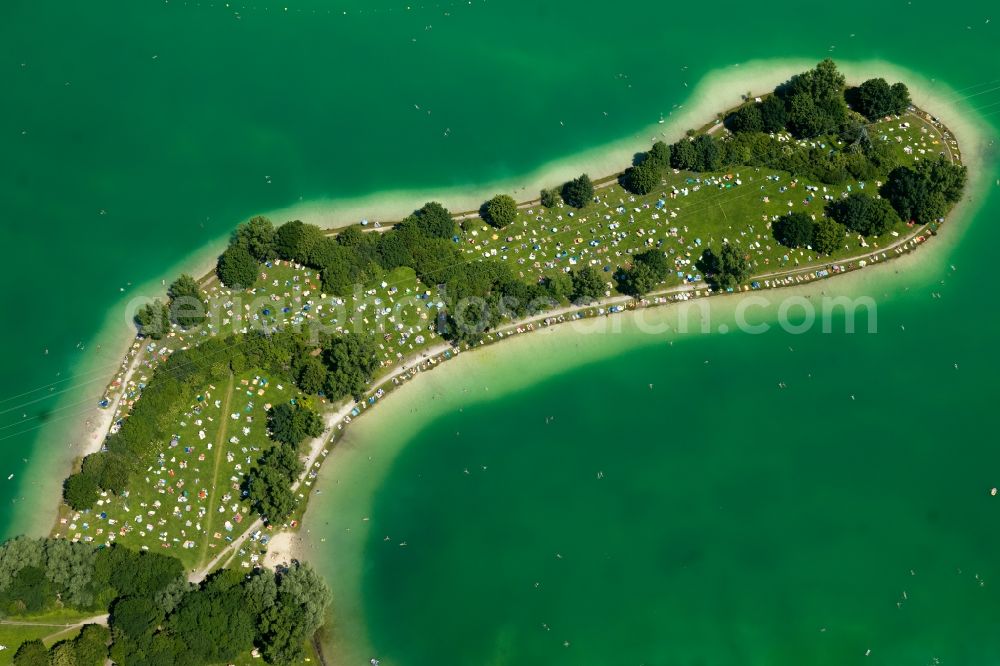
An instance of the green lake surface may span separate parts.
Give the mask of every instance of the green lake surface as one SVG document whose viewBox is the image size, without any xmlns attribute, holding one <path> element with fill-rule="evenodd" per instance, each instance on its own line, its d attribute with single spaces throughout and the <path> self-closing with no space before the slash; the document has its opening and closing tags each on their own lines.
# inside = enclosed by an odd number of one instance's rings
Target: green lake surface
<svg viewBox="0 0 1000 666">
<path fill-rule="evenodd" d="M 999 661 L 1000 571 L 1000 470 L 995 421 L 998 309 L 992 304 L 1000 197 L 994 140 L 1000 111 L 999 18 L 992 3 L 839 3 L 835 9 L 789 2 L 716 4 L 471 1 L 427 3 L 315 0 L 244 3 L 118 0 L 93 3 L 11 0 L 0 5 L 0 194 L 5 242 L 0 281 L 5 312 L 0 340 L 0 531 L 45 533 L 52 514 L 40 510 L 64 473 L 75 428 L 92 410 L 122 353 L 130 299 L 154 293 L 182 267 L 200 267 L 237 223 L 252 214 L 318 202 L 335 213 L 379 192 L 414 193 L 489 189 L 492 182 L 517 184 L 550 165 L 627 140 L 643 144 L 660 117 L 672 118 L 706 77 L 758 59 L 885 61 L 913 73 L 930 90 L 988 127 L 966 151 L 979 166 L 971 211 L 918 261 L 814 289 L 872 296 L 878 304 L 878 334 L 807 333 L 647 335 L 626 322 L 618 335 L 557 334 L 459 358 L 386 402 L 356 425 L 325 471 L 306 522 L 313 560 L 332 582 L 336 606 L 328 647 L 350 663 L 421 664 L 981 664 Z"/>
</svg>

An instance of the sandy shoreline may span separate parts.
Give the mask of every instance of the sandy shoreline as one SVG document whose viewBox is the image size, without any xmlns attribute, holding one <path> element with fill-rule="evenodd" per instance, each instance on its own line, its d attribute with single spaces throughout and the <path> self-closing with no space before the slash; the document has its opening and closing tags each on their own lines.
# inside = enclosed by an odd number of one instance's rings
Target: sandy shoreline
<svg viewBox="0 0 1000 666">
<path fill-rule="evenodd" d="M 674 139 L 689 127 L 699 127 L 713 120 L 719 110 L 737 105 L 747 90 L 766 91 L 792 74 L 815 64 L 805 60 L 752 61 L 708 75 L 692 92 L 691 101 L 673 112 L 664 124 L 654 124 L 617 142 L 551 163 L 521 177 L 481 187 L 443 189 L 430 192 L 405 191 L 377 193 L 351 200 L 311 202 L 267 213 L 276 220 L 296 218 L 330 228 L 356 222 L 363 214 L 372 220 L 405 215 L 423 200 L 440 199 L 452 210 L 474 209 L 488 195 L 500 191 L 512 192 L 519 200 L 532 197 L 543 186 L 551 185 L 585 171 L 602 175 L 619 172 L 630 160 L 636 150 L 647 148 L 653 138 Z M 21 504 L 13 530 L 31 533 L 45 533 L 60 502 L 62 481 L 77 458 L 100 447 L 100 432 L 106 432 L 114 410 L 100 410 L 96 405 L 70 424 L 61 440 L 71 442 L 62 456 L 32 465 L 21 484 L 36 498 L 29 513 Z M 952 102 L 941 99 L 943 86 L 933 84 L 912 73 L 881 62 L 838 63 L 853 84 L 875 74 L 907 81 L 916 104 L 933 110 L 950 128 L 962 147 L 964 161 L 975 171 L 975 152 L 968 150 L 976 144 L 977 131 Z M 134 329 L 124 313 L 131 310 L 130 304 L 163 295 L 162 279 L 155 279 L 136 289 L 113 310 L 97 339 L 104 349 L 123 349 L 135 342 Z M 227 234 L 164 273 L 166 281 L 183 271 L 198 275 L 211 274 L 216 257 L 228 238 Z M 104 388 L 120 370 L 119 363 L 96 384 Z M 102 377 L 99 362 L 96 369 L 84 370 L 81 374 Z M 961 218 L 965 214 L 957 207 L 950 217 Z M 944 225 L 951 237 L 954 224 Z"/>
</svg>

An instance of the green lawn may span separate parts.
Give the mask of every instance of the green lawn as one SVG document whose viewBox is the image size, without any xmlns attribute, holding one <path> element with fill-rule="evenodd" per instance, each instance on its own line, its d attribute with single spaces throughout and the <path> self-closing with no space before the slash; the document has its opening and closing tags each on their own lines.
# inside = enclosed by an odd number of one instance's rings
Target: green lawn
<svg viewBox="0 0 1000 666">
<path fill-rule="evenodd" d="M 145 548 L 165 551 L 177 557 L 190 569 L 211 560 L 215 550 L 241 534 L 256 518 L 247 502 L 241 499 L 240 485 L 246 472 L 273 442 L 266 436 L 266 410 L 270 405 L 302 397 L 289 382 L 271 380 L 260 372 L 248 371 L 223 384 L 207 386 L 191 395 L 188 409 L 183 412 L 174 427 L 174 436 L 162 446 L 146 468 L 131 478 L 128 491 L 119 496 L 104 493 L 93 511 L 68 513 L 61 518 L 57 531 L 72 538 L 103 544 L 122 543 L 134 548 Z"/>
<path fill-rule="evenodd" d="M 13 617 L 0 619 L 0 646 L 6 646 L 0 653 L 0 666 L 11 664 L 17 648 L 25 641 L 40 638 L 48 647 L 61 640 L 72 639 L 79 633 L 81 626 L 67 627 L 62 625 L 71 625 L 100 613 L 92 611 L 82 612 L 65 609 L 55 609 L 44 613 Z"/>
</svg>

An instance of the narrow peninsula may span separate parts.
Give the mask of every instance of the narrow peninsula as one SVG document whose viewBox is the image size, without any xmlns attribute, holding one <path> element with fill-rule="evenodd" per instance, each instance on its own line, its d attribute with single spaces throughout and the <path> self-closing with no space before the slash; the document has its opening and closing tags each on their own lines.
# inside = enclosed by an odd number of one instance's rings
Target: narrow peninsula
<svg viewBox="0 0 1000 666">
<path fill-rule="evenodd" d="M 476 211 L 453 214 L 439 203 L 429 202 L 398 223 L 367 221 L 335 231 L 293 220 L 277 226 L 258 216 L 239 226 L 210 276 L 178 276 L 163 299 L 151 301 L 134 314 L 138 335 L 102 402 L 108 430 L 65 480 L 63 503 L 48 539 L 15 538 L 0 546 L 0 597 L 3 614 L 24 630 L 7 639 L 15 664 L 178 664 L 323 663 L 314 637 L 326 619 L 331 592 L 310 566 L 279 547 L 299 525 L 321 463 L 352 421 L 373 408 L 389 391 L 459 353 L 568 320 L 697 298 L 800 284 L 890 260 L 930 239 L 962 195 L 967 176 L 957 141 L 938 119 L 913 105 L 906 85 L 874 79 L 849 87 L 833 62 L 828 59 L 761 96 L 746 95 L 744 103 L 672 143 L 656 142 L 621 173 L 594 181 L 585 173 L 524 203 L 499 193 Z"/>
</svg>

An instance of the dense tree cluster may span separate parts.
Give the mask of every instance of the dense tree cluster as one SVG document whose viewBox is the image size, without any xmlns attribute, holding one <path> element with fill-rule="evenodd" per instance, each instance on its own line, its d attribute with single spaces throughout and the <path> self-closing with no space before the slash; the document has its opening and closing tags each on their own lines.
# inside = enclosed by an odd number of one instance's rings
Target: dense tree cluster
<svg viewBox="0 0 1000 666">
<path fill-rule="evenodd" d="M 672 161 L 674 168 L 695 171 L 718 171 L 740 166 L 765 167 L 787 171 L 795 175 L 828 184 L 840 184 L 852 176 L 860 180 L 874 180 L 885 177 L 896 164 L 891 148 L 883 142 L 876 144 L 860 139 L 842 151 L 833 151 L 819 147 L 792 147 L 775 138 L 761 132 L 742 132 L 723 139 L 717 139 L 712 135 L 700 135 L 693 140 L 689 138 L 682 139 L 672 147 Z M 856 127 L 849 123 L 849 128 Z"/>
<path fill-rule="evenodd" d="M 217 275 L 222 283 L 229 288 L 242 289 L 248 289 L 253 287 L 257 278 L 259 263 L 243 243 L 234 243 L 229 246 L 219 258 L 217 266 Z"/>
<path fill-rule="evenodd" d="M 554 301 L 559 302 L 568 300 L 572 297 L 574 285 L 572 274 L 565 272 L 560 272 L 544 279 L 543 286 L 546 292 Z"/>
<path fill-rule="evenodd" d="M 813 219 L 805 213 L 799 212 L 792 212 L 781 217 L 772 224 L 772 232 L 778 243 L 790 248 L 801 248 L 811 245 L 813 240 L 814 224 Z"/>
<path fill-rule="evenodd" d="M 301 659 L 306 641 L 322 623 L 329 603 L 329 589 L 308 565 L 296 564 L 278 575 L 264 569 L 247 575 L 235 570 L 222 570 L 209 577 L 199 586 L 183 593 L 171 609 L 166 607 L 153 596 L 141 595 L 119 597 L 112 605 L 110 623 L 113 641 L 109 656 L 118 664 L 162 664 L 166 666 L 182 666 L 230 662 L 257 646 L 267 663 L 281 665 L 294 663 Z"/>
<path fill-rule="evenodd" d="M 846 228 L 834 220 L 827 218 L 821 218 L 814 223 L 813 232 L 812 246 L 815 251 L 821 254 L 828 255 L 843 246 L 846 232 Z"/>
<path fill-rule="evenodd" d="M 827 215 L 850 230 L 865 236 L 878 236 L 886 233 L 899 223 L 900 219 L 888 200 L 861 193 L 853 193 L 849 197 L 830 202 L 826 208 Z"/>
<path fill-rule="evenodd" d="M 759 102 L 748 102 L 725 117 L 725 125 L 733 133 L 721 139 L 709 134 L 682 138 L 671 148 L 671 164 L 674 168 L 700 172 L 721 170 L 739 166 L 768 167 L 831 185 L 838 185 L 852 178 L 864 182 L 884 179 L 899 164 L 891 145 L 885 141 L 872 141 L 862 117 L 848 111 L 845 100 L 844 80 L 831 60 L 824 60 L 816 68 L 793 77 Z M 828 138 L 843 143 L 842 150 L 831 149 L 830 145 L 821 140 L 805 146 L 789 144 L 773 134 L 785 130 L 800 138 Z M 905 98 L 905 87 L 894 89 Z"/>
<path fill-rule="evenodd" d="M 607 284 L 599 271 L 592 266 L 585 266 L 576 270 L 572 275 L 572 281 L 571 296 L 574 303 L 589 303 L 604 297 L 607 290 Z"/>
<path fill-rule="evenodd" d="M 900 115 L 909 107 L 911 100 L 907 86 L 900 82 L 891 85 L 882 78 L 874 78 L 866 81 L 856 88 L 847 91 L 847 97 L 851 102 L 854 109 L 869 119 L 874 121 L 889 115 Z"/>
<path fill-rule="evenodd" d="M 484 203 L 480 211 L 480 215 L 484 221 L 496 228 L 502 228 L 508 225 L 514 221 L 518 212 L 516 201 L 510 196 L 505 194 L 499 194 Z"/>
<path fill-rule="evenodd" d="M 347 227 L 333 237 L 325 235 L 319 227 L 298 221 L 290 221 L 273 230 L 273 241 L 267 243 L 269 223 L 263 218 L 255 218 L 238 230 L 227 249 L 219 258 L 216 271 L 227 285 L 245 287 L 241 281 L 249 278 L 251 265 L 247 262 L 247 254 L 254 258 L 265 256 L 287 260 L 315 269 L 320 272 L 324 290 L 342 296 L 350 295 L 355 287 L 372 282 L 390 270 L 405 266 L 411 267 L 430 284 L 434 284 L 434 272 L 463 259 L 452 241 L 457 232 L 457 226 L 450 212 L 437 202 L 429 202 L 386 233 L 368 233 L 359 225 Z M 496 208 L 498 222 L 503 219 L 503 209 L 511 200 L 503 200 Z M 259 269 L 254 265 L 254 280 Z"/>
<path fill-rule="evenodd" d="M 825 59 L 818 64 L 816 68 L 796 75 L 776 90 L 776 94 L 784 100 L 788 111 L 787 127 L 797 138 L 810 138 L 837 132 L 846 119 L 848 110 L 844 97 L 845 79 L 831 59 Z"/>
<path fill-rule="evenodd" d="M 140 335 L 156 340 L 160 339 L 170 331 L 170 311 L 167 305 L 157 299 L 139 309 L 134 318 Z"/>
<path fill-rule="evenodd" d="M 643 161 L 661 169 L 670 167 L 671 157 L 670 148 L 664 141 L 655 141 L 652 146 L 651 149 L 647 152 Z"/>
<path fill-rule="evenodd" d="M 110 628 L 87 624 L 75 638 L 59 642 L 48 649 L 39 641 L 27 641 L 16 649 L 14 663 L 22 666 L 100 666 L 109 657 L 119 664 L 151 664 L 167 666 L 199 666 L 212 663 L 227 663 L 257 647 L 267 663 L 283 665 L 299 662 L 306 642 L 324 621 L 330 595 L 326 584 L 308 565 L 297 564 L 277 574 L 266 570 L 249 573 L 222 569 L 197 586 L 187 583 L 180 560 L 157 553 L 137 552 L 118 546 L 100 549 L 66 540 L 17 538 L 0 544 L 0 596 L 6 613 L 15 615 L 64 607 L 85 611 L 110 608 Z"/>
<path fill-rule="evenodd" d="M 638 164 L 628 168 L 623 175 L 621 181 L 623 186 L 629 191 L 640 195 L 644 195 L 649 193 L 661 183 L 661 168 L 655 164 L 652 160 L 646 159 Z"/>
<path fill-rule="evenodd" d="M 97 500 L 101 488 L 97 476 L 92 474 L 76 473 L 69 476 L 63 481 L 63 498 L 67 505 L 76 510 L 91 508 Z"/>
<path fill-rule="evenodd" d="M 108 644 L 110 640 L 110 630 L 103 625 L 87 624 L 81 628 L 80 633 L 74 638 L 57 642 L 48 650 L 40 639 L 24 641 L 13 656 L 13 666 L 103 666 L 108 654 Z"/>
<path fill-rule="evenodd" d="M 312 252 L 317 243 L 323 238 L 322 230 L 317 226 L 304 223 L 298 220 L 293 220 L 282 225 L 275 231 L 274 245 L 277 257 L 308 265 L 312 256 Z"/>
<path fill-rule="evenodd" d="M 664 252 L 658 249 L 650 249 L 636 255 L 633 260 L 633 264 L 630 269 L 621 271 L 617 277 L 619 290 L 625 293 L 638 296 L 651 292 L 658 285 L 668 278 L 673 270 Z"/>
<path fill-rule="evenodd" d="M 900 112 L 909 105 L 909 93 L 901 83 L 890 86 L 880 79 L 866 82 L 859 88 L 845 90 L 844 79 L 832 61 L 824 60 L 816 68 L 793 77 L 760 102 L 751 102 L 740 107 L 726 117 L 725 125 L 734 134 L 727 139 L 717 141 L 719 147 L 713 150 L 703 138 L 703 145 L 682 147 L 683 156 L 674 158 L 674 167 L 698 171 L 715 170 L 739 165 L 772 167 L 828 184 L 839 184 L 851 177 L 863 182 L 884 179 L 897 164 L 894 152 L 886 141 L 872 142 L 863 118 L 848 111 L 844 97 L 851 98 L 856 109 L 867 114 L 877 111 Z M 844 143 L 843 151 L 831 150 L 829 145 L 791 146 L 770 135 L 785 129 L 798 138 L 830 137 Z M 719 154 L 717 162 L 711 159 Z"/>
<path fill-rule="evenodd" d="M 321 357 L 326 365 L 327 371 L 323 385 L 326 396 L 333 400 L 350 395 L 359 400 L 367 389 L 379 365 L 375 344 L 370 338 L 353 333 L 347 333 L 329 338 L 323 345 Z"/>
<path fill-rule="evenodd" d="M 728 289 L 734 289 L 749 279 L 751 272 L 750 264 L 745 254 L 735 246 L 727 243 L 723 245 L 721 251 L 717 254 L 710 248 L 706 249 L 695 264 L 705 275 L 707 280 L 717 288 Z"/>
<path fill-rule="evenodd" d="M 776 89 L 774 94 L 766 97 L 761 103 L 748 103 L 735 110 L 725 120 L 726 127 L 735 133 L 747 133 L 762 132 L 770 134 L 786 129 L 799 138 L 810 138 L 837 133 L 848 118 L 848 111 L 844 96 L 845 80 L 832 60 L 826 59 L 818 64 L 816 68 L 796 75 Z"/>
<path fill-rule="evenodd" d="M 469 262 L 455 262 L 432 274 L 438 277 L 436 281 L 443 289 L 447 309 L 444 322 L 439 331 L 443 336 L 457 342 L 476 343 L 485 334 L 501 323 L 504 318 L 515 318 L 537 313 L 552 305 L 552 300 L 545 286 L 539 283 L 527 284 L 517 278 L 508 264 L 495 260 Z"/>
<path fill-rule="evenodd" d="M 629 191 L 635 194 L 644 195 L 654 190 L 662 181 L 663 171 L 671 166 L 671 147 L 661 141 L 656 141 L 648 152 L 638 155 L 635 164 L 627 169 L 620 178 L 620 184 Z"/>
<path fill-rule="evenodd" d="M 295 508 L 295 497 L 291 487 L 303 468 L 294 446 L 287 444 L 280 444 L 268 450 L 259 460 L 258 463 L 245 477 L 243 488 L 255 511 L 272 524 L 282 523 Z"/>
<path fill-rule="evenodd" d="M 416 211 L 403 221 L 403 226 L 409 225 L 427 236 L 432 238 L 451 239 L 457 232 L 456 224 L 450 212 L 438 202 L 429 202 Z"/>
<path fill-rule="evenodd" d="M 268 427 L 271 439 L 295 448 L 308 438 L 318 437 L 323 432 L 323 425 L 322 418 L 312 409 L 301 404 L 282 403 L 272 407 L 268 413 Z"/>
<path fill-rule="evenodd" d="M 821 218 L 815 221 L 809 215 L 799 212 L 792 212 L 781 217 L 772 224 L 772 233 L 778 243 L 787 247 L 794 248 L 810 247 L 820 254 L 829 254 L 843 245 L 846 230 L 843 225 L 830 218 Z"/>
<path fill-rule="evenodd" d="M 593 199 L 595 190 L 592 181 L 586 173 L 565 183 L 562 187 L 561 194 L 563 199 L 567 204 L 576 208 L 581 208 L 585 206 Z"/>
<path fill-rule="evenodd" d="M 725 120 L 726 127 L 732 132 L 737 133 L 754 132 L 775 133 L 785 129 L 788 119 L 788 114 L 783 97 L 773 94 L 763 99 L 760 103 L 752 102 L 743 105 L 728 115 Z"/>
<path fill-rule="evenodd" d="M 540 204 L 547 208 L 552 208 L 556 206 L 558 201 L 558 193 L 552 189 L 542 189 L 540 193 Z"/>
<path fill-rule="evenodd" d="M 168 287 L 168 293 L 170 300 L 169 308 L 172 321 L 184 328 L 192 328 L 202 323 L 206 317 L 207 307 L 197 282 L 194 278 L 186 274 L 182 274 Z"/>
<path fill-rule="evenodd" d="M 120 548 L 96 549 L 92 546 L 63 539 L 39 539 L 17 537 L 0 545 L 0 603 L 6 614 L 38 613 L 60 607 L 84 611 L 102 609 L 117 595 L 157 592 L 183 575 L 182 567 L 178 560 L 155 553 L 140 553 Z"/>
<path fill-rule="evenodd" d="M 273 664 L 288 664 L 296 662 L 302 658 L 304 644 L 323 623 L 329 603 L 330 591 L 322 579 L 310 566 L 303 564 L 296 564 L 275 578 L 273 588 L 268 579 L 269 573 L 258 574 L 266 579 L 256 584 L 256 589 L 264 588 L 277 590 L 275 595 L 250 600 L 261 608 L 257 624 L 257 640 L 263 644 L 262 653 L 265 660 Z"/>
<path fill-rule="evenodd" d="M 220 257 L 217 267 L 217 274 L 222 283 L 231 288 L 246 289 L 253 287 L 258 275 L 259 263 L 274 260 L 278 254 L 275 228 L 270 220 L 261 216 L 256 216 L 237 227 L 229 246 Z M 296 244 L 296 240 L 290 237 L 301 230 L 296 224 L 286 232 L 283 242 L 286 248 Z"/>
<path fill-rule="evenodd" d="M 673 145 L 670 150 L 672 166 L 676 169 L 694 171 L 718 171 L 728 162 L 723 144 L 710 135 L 704 134 L 692 139 L 685 137 Z"/>
<path fill-rule="evenodd" d="M 271 261 L 277 257 L 277 253 L 275 241 L 275 230 L 271 221 L 267 217 L 257 216 L 252 218 L 247 222 L 238 226 L 232 244 L 243 246 L 253 258 L 260 262 Z"/>
<path fill-rule="evenodd" d="M 889 200 L 901 218 L 905 220 L 912 220 L 920 224 L 928 224 L 944 216 L 950 204 L 958 202 L 961 198 L 967 178 L 967 167 L 951 164 L 944 156 L 936 160 L 927 160 L 916 163 L 913 167 L 898 167 L 890 173 L 888 180 L 882 188 L 881 194 Z"/>
</svg>

